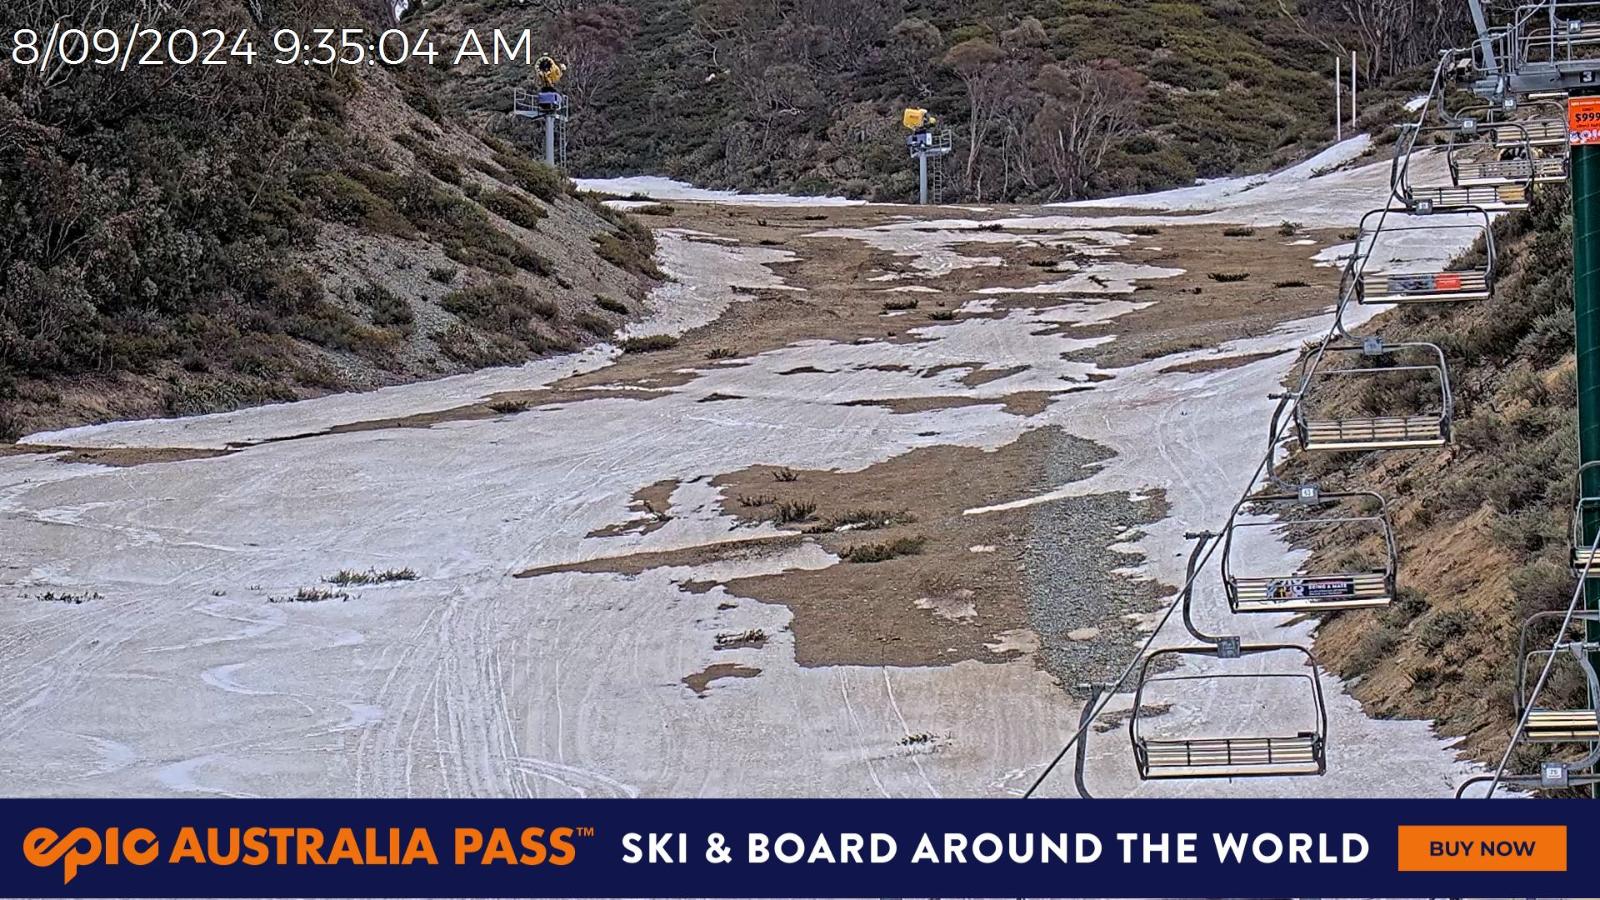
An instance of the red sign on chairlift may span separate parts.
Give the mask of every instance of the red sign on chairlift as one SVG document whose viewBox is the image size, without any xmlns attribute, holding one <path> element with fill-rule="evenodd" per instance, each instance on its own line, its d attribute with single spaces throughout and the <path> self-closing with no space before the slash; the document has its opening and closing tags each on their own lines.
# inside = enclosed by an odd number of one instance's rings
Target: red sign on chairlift
<svg viewBox="0 0 1600 900">
<path fill-rule="evenodd" d="M 1584 97 L 1571 97 L 1568 102 L 1568 118 L 1569 144 L 1573 146 L 1600 145 L 1600 96 L 1588 96 Z"/>
<path fill-rule="evenodd" d="M 1449 273 L 1435 275 L 1434 282 L 1434 289 L 1440 291 L 1457 291 L 1462 289 L 1462 279 L 1459 274 Z"/>
</svg>

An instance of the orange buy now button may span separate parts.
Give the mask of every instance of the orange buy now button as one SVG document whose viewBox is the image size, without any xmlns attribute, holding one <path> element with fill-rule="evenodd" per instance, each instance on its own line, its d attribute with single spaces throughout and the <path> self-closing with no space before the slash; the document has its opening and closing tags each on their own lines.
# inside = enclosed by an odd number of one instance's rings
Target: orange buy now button
<svg viewBox="0 0 1600 900">
<path fill-rule="evenodd" d="M 1480 872 L 1503 871 L 1567 871 L 1567 832 L 1565 826 L 1398 826 L 1398 871 L 1459 871 Z"/>
</svg>

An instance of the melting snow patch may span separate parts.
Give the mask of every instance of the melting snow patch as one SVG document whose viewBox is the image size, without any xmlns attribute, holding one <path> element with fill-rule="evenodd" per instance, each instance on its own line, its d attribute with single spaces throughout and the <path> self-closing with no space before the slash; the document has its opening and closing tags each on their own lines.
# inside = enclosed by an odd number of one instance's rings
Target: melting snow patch
<svg viewBox="0 0 1600 900">
<path fill-rule="evenodd" d="M 805 197 L 776 194 L 743 194 L 732 191 L 699 188 L 689 184 L 658 176 L 633 176 L 601 179 L 575 179 L 579 190 L 630 197 L 639 196 L 655 201 L 662 200 L 686 202 L 700 202 L 750 206 L 836 207 L 865 205 L 865 201 L 834 197 Z"/>
</svg>

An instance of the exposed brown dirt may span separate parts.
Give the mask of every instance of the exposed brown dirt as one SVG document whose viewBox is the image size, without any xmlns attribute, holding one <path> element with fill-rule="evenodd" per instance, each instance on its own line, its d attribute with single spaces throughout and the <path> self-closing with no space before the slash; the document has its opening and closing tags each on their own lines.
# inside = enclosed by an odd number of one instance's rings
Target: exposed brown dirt
<svg viewBox="0 0 1600 900">
<path fill-rule="evenodd" d="M 861 548 L 921 541 L 914 551 L 876 562 L 842 562 L 829 568 L 734 580 L 725 585 L 731 594 L 786 605 L 793 613 L 797 660 L 807 666 L 848 664 L 897 665 L 947 664 L 964 659 L 995 661 L 1018 656 L 1020 651 L 1001 649 L 1004 633 L 1028 626 L 1019 565 L 1025 542 L 1026 511 L 965 516 L 966 509 L 1024 498 L 1041 489 L 1040 453 L 1050 437 L 1041 430 L 995 452 L 947 447 L 920 449 L 853 473 L 801 471 L 795 481 L 778 481 L 769 467 L 756 467 L 717 477 L 713 483 L 724 491 L 724 512 L 749 522 L 769 520 L 784 503 L 816 504 L 814 513 L 788 526 L 811 532 L 810 538 L 837 555 L 873 557 Z M 739 497 L 772 499 L 754 508 L 739 504 Z M 989 552 L 973 552 L 973 546 L 993 547 Z"/>
<path fill-rule="evenodd" d="M 800 535 L 772 535 L 756 537 L 731 539 L 726 541 L 678 550 L 629 554 L 532 568 L 515 573 L 515 578 L 531 578 L 549 574 L 567 572 L 636 575 L 656 568 L 700 566 L 720 561 L 760 558 L 797 546 L 807 539 Z M 684 584 L 693 584 L 700 593 L 707 589 L 704 581 L 698 580 Z"/>
<path fill-rule="evenodd" d="M 671 494 L 682 483 L 677 479 L 666 479 L 637 490 L 628 509 L 636 514 L 634 519 L 591 531 L 586 537 L 612 537 L 629 534 L 638 535 L 648 534 L 666 525 L 672 519 L 668 512 Z"/>
<path fill-rule="evenodd" d="M 702 670 L 684 677 L 681 681 L 702 698 L 709 692 L 710 686 L 716 680 L 730 678 L 753 678 L 761 674 L 761 669 L 736 663 L 716 663 Z"/>
<path fill-rule="evenodd" d="M 1162 373 L 1183 373 L 1196 374 L 1226 370 L 1243 366 L 1279 355 L 1273 351 L 1260 353 L 1226 356 L 1218 356 L 1165 367 L 1159 370 Z"/>
<path fill-rule="evenodd" d="M 228 450 L 211 450 L 191 448 L 80 448 L 44 445 L 15 444 L 11 445 L 0 445 L 0 456 L 60 454 L 55 457 L 60 462 L 95 464 L 116 467 L 132 467 L 141 465 L 184 461 L 220 457 L 235 451 Z"/>
<path fill-rule="evenodd" d="M 955 313 L 982 288 L 1030 286 L 1059 279 L 1062 274 L 1038 263 L 1056 263 L 1073 252 L 1044 246 L 1031 231 L 1013 228 L 1017 243 L 954 243 L 952 250 L 975 257 L 1000 257 L 1005 265 L 962 268 L 936 278 L 913 277 L 901 282 L 874 282 L 882 273 L 908 270 L 907 259 L 848 238 L 820 235 L 833 229 L 883 225 L 883 211 L 856 207 L 829 209 L 824 219 L 792 209 L 742 209 L 687 203 L 675 205 L 670 216 L 652 217 L 652 224 L 703 231 L 748 245 L 782 247 L 797 259 L 770 267 L 802 291 L 758 290 L 728 308 L 718 320 L 682 335 L 676 347 L 647 354 L 628 354 L 613 367 L 563 380 L 556 386 L 573 390 L 602 385 L 680 386 L 693 380 L 695 369 L 741 364 L 736 360 L 708 360 L 712 350 L 748 356 L 807 340 L 914 342 L 922 339 L 914 331 L 970 317 L 997 317 L 1022 308 L 1046 309 L 1095 297 L 1042 294 L 990 294 L 993 312 Z M 1114 334 L 1118 339 L 1075 355 L 1110 368 L 1265 333 L 1284 321 L 1319 313 L 1328 307 L 1338 274 L 1311 264 L 1318 246 L 1295 246 L 1274 232 L 1247 238 L 1221 238 L 1222 225 L 1165 226 L 1157 236 L 1136 236 L 1115 254 L 1125 261 L 1187 270 L 1181 276 L 1144 282 L 1122 298 L 1151 305 L 1100 325 L 1052 326 L 1079 339 Z M 888 293 L 897 283 L 936 285 L 939 294 Z M 1249 271 L 1248 281 L 1222 284 L 1210 279 L 1211 271 Z M 974 362 L 969 384 L 975 386 L 1010 373 L 983 370 Z M 885 315 L 884 302 L 915 299 L 917 306 L 901 315 Z M 1334 230 L 1302 233 L 1324 245 L 1338 240 Z M 1273 288 L 1274 283 L 1304 281 L 1305 287 Z M 962 213 L 961 218 L 984 219 L 984 214 Z"/>
</svg>

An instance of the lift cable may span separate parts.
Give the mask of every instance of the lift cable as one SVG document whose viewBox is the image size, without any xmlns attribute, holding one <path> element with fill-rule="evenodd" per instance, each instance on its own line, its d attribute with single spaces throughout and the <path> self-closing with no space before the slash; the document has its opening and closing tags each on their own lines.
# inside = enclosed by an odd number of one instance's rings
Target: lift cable
<svg viewBox="0 0 1600 900">
<path fill-rule="evenodd" d="M 1322 337 L 1295 392 L 1282 395 L 1274 419 L 1280 423 L 1270 436 L 1266 453 L 1256 468 L 1243 494 L 1232 508 L 1227 520 L 1230 524 L 1249 500 L 1263 474 L 1271 472 L 1277 449 L 1293 418 L 1281 415 L 1291 403 L 1298 403 L 1306 391 L 1330 345 L 1337 338 L 1354 339 L 1343 327 L 1343 314 L 1365 269 L 1367 258 L 1357 245 L 1346 265 L 1346 273 L 1354 276 L 1345 279 L 1330 328 Z M 1097 705 L 1092 696 L 1088 704 L 1095 707 L 1091 714 L 1081 717 L 1081 723 L 1033 783 L 1022 795 L 1022 799 L 1030 799 L 1102 713 L 1148 652 L 1221 542 L 1212 541 L 1149 635 L 1115 681 L 1108 684 Z M 1433 80 L 1427 95 L 1430 101 L 1435 93 L 1441 91 L 1446 62 L 1443 57 L 1434 72 Z M 1417 127 L 1421 127 L 1429 112 L 1429 102 L 1421 104 Z M 1385 209 L 1378 225 L 1380 229 L 1390 210 Z"/>
<path fill-rule="evenodd" d="M 1485 797 L 1491 799 L 1501 781 L 1513 750 L 1524 733 L 1535 704 L 1549 677 L 1566 635 L 1584 595 L 1585 584 L 1590 574 L 1596 551 L 1600 549 L 1600 528 L 1591 544 L 1570 603 L 1566 609 L 1549 656 L 1546 660 L 1531 694 L 1525 703 L 1517 725 L 1497 766 Z"/>
</svg>

